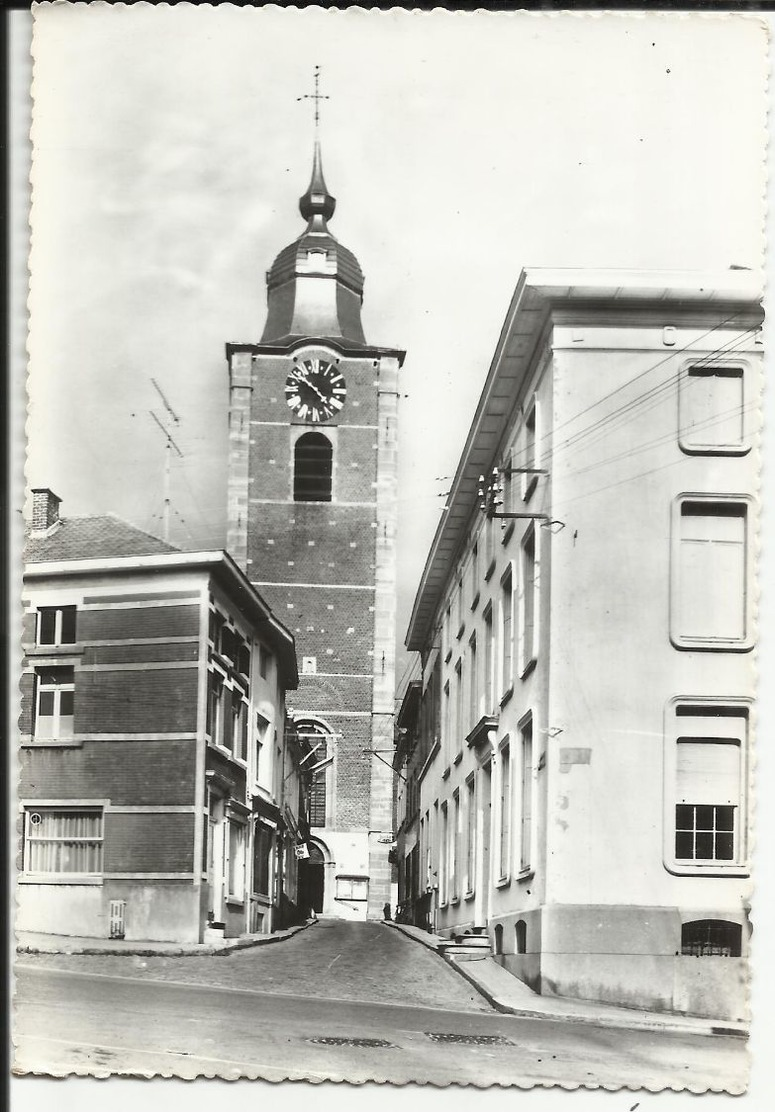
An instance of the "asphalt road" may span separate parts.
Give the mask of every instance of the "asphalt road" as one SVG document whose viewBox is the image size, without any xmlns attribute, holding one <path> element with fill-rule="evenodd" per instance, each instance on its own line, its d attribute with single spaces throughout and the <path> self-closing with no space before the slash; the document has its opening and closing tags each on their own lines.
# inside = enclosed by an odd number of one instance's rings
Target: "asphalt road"
<svg viewBox="0 0 775 1112">
<path fill-rule="evenodd" d="M 330 979 L 341 958 L 325 970 L 326 995 L 254 988 L 242 965 L 243 986 L 187 983 L 134 971 L 126 958 L 118 958 L 118 973 L 71 968 L 72 958 L 52 957 L 43 963 L 26 956 L 17 967 L 16 1030 L 16 1072 L 112 1074 L 120 1073 L 284 1079 L 456 1083 L 476 1085 L 567 1085 L 743 1091 L 748 1065 L 745 1041 L 734 1037 L 682 1035 L 606 1028 L 500 1015 L 479 999 L 463 1007 L 385 1002 L 401 990 L 402 964 L 394 959 L 402 951 L 410 966 L 420 946 L 402 938 L 398 949 L 387 943 L 394 969 L 376 952 L 375 965 L 383 969 L 383 994 L 372 971 L 367 989 L 348 975 L 331 990 Z M 298 960 L 311 951 L 318 960 L 343 940 L 335 930 L 326 942 L 310 930 L 308 942 L 294 949 Z M 291 942 L 241 953 L 261 963 L 292 961 Z M 439 977 L 440 993 L 457 991 L 458 975 L 425 950 Z M 214 976 L 222 979 L 232 958 L 190 959 L 208 962 Z M 383 928 L 380 935 L 362 931 L 371 952 L 380 950 L 381 936 L 397 937 Z M 166 959 L 178 962 L 177 969 L 192 975 L 189 959 Z"/>
</svg>

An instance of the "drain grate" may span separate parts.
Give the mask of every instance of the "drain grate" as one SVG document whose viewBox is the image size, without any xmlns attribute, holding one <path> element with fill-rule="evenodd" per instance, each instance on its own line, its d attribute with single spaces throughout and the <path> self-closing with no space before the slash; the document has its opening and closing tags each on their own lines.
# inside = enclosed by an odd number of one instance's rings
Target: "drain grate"
<svg viewBox="0 0 775 1112">
<path fill-rule="evenodd" d="M 461 1034 L 445 1032 L 424 1032 L 431 1040 L 441 1043 L 448 1043 L 472 1045 L 503 1046 L 514 1046 L 513 1042 L 503 1036 L 484 1034 Z"/>
<path fill-rule="evenodd" d="M 358 1037 L 321 1036 L 319 1037 L 313 1037 L 306 1040 L 311 1043 L 334 1046 L 345 1046 L 385 1048 L 389 1048 L 395 1045 L 386 1040 L 378 1038 Z"/>
</svg>

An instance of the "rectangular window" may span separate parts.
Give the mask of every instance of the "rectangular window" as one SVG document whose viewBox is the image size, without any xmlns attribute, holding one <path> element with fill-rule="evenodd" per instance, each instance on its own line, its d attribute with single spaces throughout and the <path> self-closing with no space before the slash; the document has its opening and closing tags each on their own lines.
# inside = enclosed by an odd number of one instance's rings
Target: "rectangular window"
<svg viewBox="0 0 775 1112">
<path fill-rule="evenodd" d="M 266 761 L 270 758 L 271 752 L 266 745 L 266 740 L 269 721 L 263 716 L 257 712 L 256 716 L 254 781 L 268 787 L 268 771 L 265 767 Z"/>
<path fill-rule="evenodd" d="M 263 645 L 259 645 L 259 672 L 262 679 L 267 679 L 268 675 L 271 658 L 271 654 Z"/>
<path fill-rule="evenodd" d="M 669 765 L 673 789 L 674 840 L 670 856 L 679 870 L 741 866 L 745 864 L 747 835 L 747 799 L 746 784 L 748 713 L 746 705 L 728 703 L 720 705 L 704 704 L 694 705 L 680 704 L 675 709 L 673 748 Z"/>
<path fill-rule="evenodd" d="M 35 706 L 34 735 L 36 739 L 49 740 L 64 740 L 72 738 L 74 734 L 74 667 L 69 667 L 39 668 L 35 674 L 36 687 Z"/>
<path fill-rule="evenodd" d="M 439 835 L 439 901 L 443 907 L 448 901 L 449 896 L 448 877 L 448 839 L 449 835 L 448 822 L 448 805 L 445 801 L 441 806 L 441 818 Z"/>
<path fill-rule="evenodd" d="M 74 644 L 76 640 L 76 606 L 64 606 L 62 607 L 41 607 L 38 611 L 37 644 L 42 645 L 56 646 L 70 644 Z"/>
<path fill-rule="evenodd" d="M 456 634 L 458 638 L 461 636 L 464 625 L 464 601 L 463 578 L 461 573 L 457 578 L 455 602 L 456 622 Z"/>
<path fill-rule="evenodd" d="M 448 604 L 445 609 L 442 630 L 442 654 L 446 662 L 449 659 L 452 651 L 451 646 L 451 604 Z"/>
<path fill-rule="evenodd" d="M 520 551 L 521 620 L 520 639 L 520 671 L 522 675 L 534 663 L 537 657 L 536 628 L 538 581 L 536 555 L 536 534 L 532 525 L 523 538 Z"/>
<path fill-rule="evenodd" d="M 469 658 L 468 662 L 469 672 L 469 704 L 468 727 L 470 731 L 478 720 L 480 715 L 479 706 L 479 667 L 477 653 L 477 637 L 474 633 L 469 641 Z"/>
<path fill-rule="evenodd" d="M 462 740 L 465 729 L 466 717 L 465 718 L 464 698 L 463 663 L 461 657 L 455 665 L 455 732 L 453 742 L 452 756 L 462 751 Z"/>
<path fill-rule="evenodd" d="M 450 833 L 450 879 L 451 897 L 454 901 L 459 898 L 460 845 L 461 827 L 461 810 L 459 789 L 453 793 L 453 808 L 452 825 Z"/>
<path fill-rule="evenodd" d="M 270 866 L 272 842 L 272 831 L 259 822 L 255 824 L 254 833 L 253 860 L 253 891 L 257 894 L 270 896 Z"/>
<path fill-rule="evenodd" d="M 363 901 L 367 900 L 368 894 L 368 878 L 360 877 L 356 877 L 336 876 L 336 899 L 342 899 Z"/>
<path fill-rule="evenodd" d="M 531 868 L 532 844 L 533 780 L 533 735 L 532 719 L 529 719 L 521 725 L 521 801 L 520 828 L 520 870 L 525 871 Z"/>
<path fill-rule="evenodd" d="M 515 484 L 511 472 L 513 467 L 515 467 L 515 461 L 510 453 L 504 460 L 501 475 L 502 497 L 502 504 L 499 510 L 509 513 L 514 512 L 514 496 Z M 503 533 L 509 532 L 513 524 L 513 520 L 503 519 L 501 523 Z"/>
<path fill-rule="evenodd" d="M 750 619 L 749 554 L 747 503 L 740 501 L 687 499 L 679 501 L 674 524 L 677 540 L 673 552 L 672 598 L 671 613 L 673 641 L 679 647 L 750 647 L 751 623 Z"/>
<path fill-rule="evenodd" d="M 511 773 L 510 750 L 509 743 L 504 743 L 499 752 L 500 780 L 499 815 L 499 878 L 504 879 L 509 876 L 510 862 L 511 820 Z"/>
<path fill-rule="evenodd" d="M 484 613 L 485 635 L 484 677 L 485 699 L 485 713 L 491 714 L 495 705 L 494 682 L 494 629 L 492 607 L 489 603 Z"/>
<path fill-rule="evenodd" d="M 534 402 L 525 419 L 523 435 L 524 439 L 523 466 L 526 470 L 522 478 L 523 501 L 528 501 L 537 484 L 538 475 L 530 473 L 530 470 L 536 469 L 538 465 L 536 427 L 536 406 Z"/>
<path fill-rule="evenodd" d="M 513 576 L 511 563 L 501 581 L 500 620 L 500 691 L 501 699 L 509 691 L 513 683 Z"/>
<path fill-rule="evenodd" d="M 245 894 L 245 825 L 230 820 L 229 827 L 229 850 L 228 891 L 230 896 L 238 900 L 244 900 Z"/>
<path fill-rule="evenodd" d="M 29 874 L 63 874 L 100 875 L 103 867 L 103 813 L 101 808 L 56 808 L 28 806 L 24 814 L 24 843 L 23 870 Z"/>
<path fill-rule="evenodd" d="M 247 757 L 247 737 L 248 707 L 238 691 L 234 690 L 231 694 L 231 743 L 229 747 L 237 758 L 244 761 Z"/>
<path fill-rule="evenodd" d="M 443 760 L 445 765 L 449 762 L 452 749 L 452 736 L 454 727 L 449 680 L 444 685 L 443 691 L 442 710 L 442 744 Z"/>
<path fill-rule="evenodd" d="M 479 561 L 478 542 L 475 542 L 472 546 L 470 572 L 470 608 L 474 609 L 478 602 L 480 592 L 479 585 Z"/>
<path fill-rule="evenodd" d="M 485 519 L 484 529 L 485 545 L 485 580 L 489 579 L 494 569 L 495 560 L 494 547 L 494 519 L 488 515 Z"/>
<path fill-rule="evenodd" d="M 466 868 L 465 891 L 467 895 L 472 894 L 475 889 L 476 830 L 475 785 L 475 779 L 472 774 L 466 782 Z"/>
<path fill-rule="evenodd" d="M 725 367 L 712 364 L 708 366 L 697 365 L 688 367 L 680 378 L 679 407 L 679 443 L 686 452 L 741 452 L 747 449 L 744 391 L 744 371 L 742 367 Z"/>
</svg>

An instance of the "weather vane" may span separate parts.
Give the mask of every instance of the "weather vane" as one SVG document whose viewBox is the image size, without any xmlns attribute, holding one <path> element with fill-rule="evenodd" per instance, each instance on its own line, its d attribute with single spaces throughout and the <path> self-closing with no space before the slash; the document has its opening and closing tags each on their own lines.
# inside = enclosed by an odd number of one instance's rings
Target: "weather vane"
<svg viewBox="0 0 775 1112">
<path fill-rule="evenodd" d="M 319 102 L 324 99 L 331 99 L 328 95 L 319 94 L 320 66 L 316 65 L 314 71 L 314 88 L 315 90 L 313 94 L 307 94 L 297 97 L 297 101 L 307 99 L 311 99 L 315 102 L 314 113 L 315 131 L 317 135 L 319 124 Z"/>
</svg>

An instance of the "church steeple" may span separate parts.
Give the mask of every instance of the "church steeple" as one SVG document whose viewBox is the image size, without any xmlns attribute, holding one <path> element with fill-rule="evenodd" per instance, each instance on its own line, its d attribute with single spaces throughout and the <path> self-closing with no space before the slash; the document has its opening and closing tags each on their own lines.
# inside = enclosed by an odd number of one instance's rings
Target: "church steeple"
<svg viewBox="0 0 775 1112">
<path fill-rule="evenodd" d="M 298 202 L 300 213 L 308 222 L 306 229 L 298 239 L 280 252 L 267 274 L 267 317 L 261 343 L 291 342 L 300 338 L 322 339 L 331 338 L 358 345 L 366 344 L 361 321 L 364 280 L 357 258 L 330 233 L 327 223 L 335 211 L 336 201 L 328 189 L 323 176 L 320 142 L 316 137 L 314 148 L 312 174 L 309 186 Z"/>
<path fill-rule="evenodd" d="M 328 191 L 323 174 L 320 141 L 316 138 L 314 146 L 313 165 L 311 180 L 306 192 L 302 196 L 299 201 L 299 207 L 302 217 L 309 221 L 308 231 L 327 231 L 326 221 L 332 218 L 336 205 L 336 200 Z"/>
</svg>

